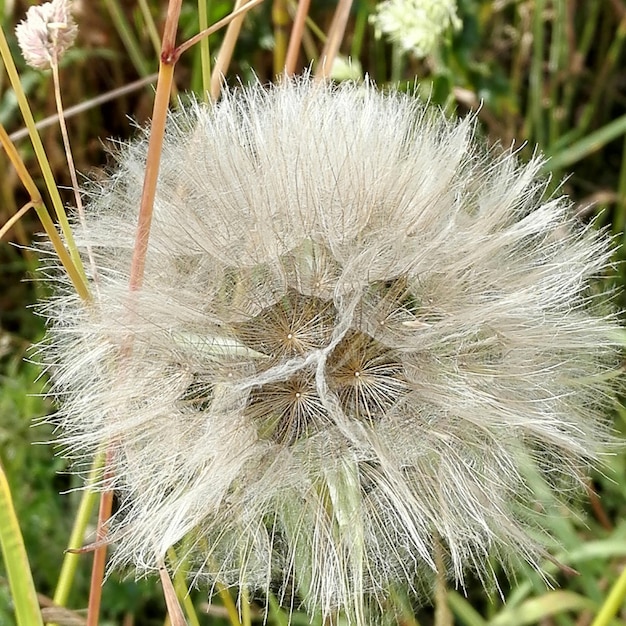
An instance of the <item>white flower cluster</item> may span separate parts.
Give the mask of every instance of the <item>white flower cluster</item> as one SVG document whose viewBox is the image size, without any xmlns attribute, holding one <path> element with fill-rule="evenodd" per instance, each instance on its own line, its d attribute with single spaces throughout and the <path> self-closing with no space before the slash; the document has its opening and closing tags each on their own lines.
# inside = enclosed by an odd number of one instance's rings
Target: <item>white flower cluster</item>
<svg viewBox="0 0 626 626">
<path fill-rule="evenodd" d="M 92 248 L 98 270 L 98 297 L 85 306 L 59 274 L 55 279 L 56 295 L 46 306 L 50 329 L 43 350 L 61 408 L 56 418 L 71 456 L 86 459 L 107 446 L 113 450 L 113 480 L 122 505 L 112 522 L 118 561 L 150 572 L 174 545 L 195 577 L 276 591 L 288 605 L 300 602 L 329 616 L 342 609 L 356 623 L 367 623 L 369 610 L 384 602 L 394 584 L 425 588 L 440 560 L 460 585 L 468 567 L 488 579 L 487 558 L 535 560 L 542 551 L 535 538 L 540 522 L 529 476 L 537 473 L 558 496 L 600 455 L 608 437 L 603 417 L 612 397 L 612 373 L 620 360 L 615 322 L 590 287 L 591 279 L 606 269 L 611 251 L 604 235 L 575 221 L 566 198 L 543 199 L 546 184 L 537 178 L 540 160 L 522 166 L 510 152 L 497 156 L 478 145 L 472 119 L 455 123 L 404 95 L 382 95 L 372 87 L 314 85 L 303 79 L 267 89 L 255 86 L 228 93 L 215 107 L 193 104 L 173 114 L 166 135 L 143 288 L 129 295 L 128 280 L 147 149 L 145 136 L 120 151 L 117 171 L 90 191 L 86 228 L 77 237 Z"/>
<path fill-rule="evenodd" d="M 456 0 L 385 0 L 379 4 L 370 19 L 376 30 L 378 36 L 384 34 L 393 42 L 398 43 L 405 52 L 410 52 L 418 58 L 422 58 L 431 54 L 437 47 L 443 35 L 449 28 L 460 29 L 462 25 L 456 10 Z"/>
<path fill-rule="evenodd" d="M 71 4 L 69 0 L 53 0 L 38 6 L 31 6 L 28 10 L 25 18 L 16 28 L 16 36 L 26 62 L 33 68 L 45 70 L 50 68 L 51 63 L 57 63 L 60 58 L 73 43 L 77 34 L 77 27 L 71 13 Z"/>
</svg>

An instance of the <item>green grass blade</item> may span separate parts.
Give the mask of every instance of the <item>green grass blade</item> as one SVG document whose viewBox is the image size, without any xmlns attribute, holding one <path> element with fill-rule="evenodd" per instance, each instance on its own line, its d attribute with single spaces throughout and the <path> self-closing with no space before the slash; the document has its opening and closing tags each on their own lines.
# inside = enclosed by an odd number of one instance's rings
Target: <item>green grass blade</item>
<svg viewBox="0 0 626 626">
<path fill-rule="evenodd" d="M 149 75 L 152 70 L 148 61 L 142 52 L 141 47 L 117 0 L 105 0 L 105 5 L 108 10 L 117 31 L 125 47 L 130 59 L 138 74 L 142 77 Z"/>
<path fill-rule="evenodd" d="M 505 609 L 489 622 L 489 626 L 524 626 L 538 623 L 552 616 L 569 611 L 579 612 L 585 610 L 595 609 L 595 604 L 587 598 L 578 594 L 568 591 L 551 591 L 541 596 L 530 598 L 512 610 Z"/>
<path fill-rule="evenodd" d="M 570 145 L 565 147 L 558 152 L 549 156 L 549 161 L 545 164 L 544 169 L 547 172 L 567 167 L 579 161 L 602 148 L 610 142 L 618 138 L 626 132 L 626 115 L 622 115 L 616 119 L 597 130 L 589 134 L 582 139 Z"/>
<path fill-rule="evenodd" d="M 0 463 L 0 544 L 15 608 L 16 621 L 18 626 L 43 626 L 43 622 L 28 560 L 7 480 L 2 466 Z"/>
<path fill-rule="evenodd" d="M 626 568 L 624 568 L 621 573 L 617 581 L 611 590 L 606 600 L 603 604 L 596 618 L 591 626 L 607 626 L 612 623 L 613 618 L 624 604 L 626 600 Z"/>
<path fill-rule="evenodd" d="M 449 591 L 447 597 L 450 608 L 461 624 L 465 626 L 487 626 L 487 623 L 465 598 L 455 591 Z"/>
</svg>

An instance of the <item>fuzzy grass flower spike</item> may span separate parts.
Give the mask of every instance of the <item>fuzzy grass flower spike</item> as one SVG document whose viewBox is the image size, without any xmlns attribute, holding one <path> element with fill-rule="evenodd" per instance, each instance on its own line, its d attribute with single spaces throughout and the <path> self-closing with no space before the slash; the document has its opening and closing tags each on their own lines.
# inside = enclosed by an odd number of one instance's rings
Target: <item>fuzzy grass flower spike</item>
<svg viewBox="0 0 626 626">
<path fill-rule="evenodd" d="M 462 23 L 457 14 L 457 7 L 456 0 L 385 0 L 376 6 L 376 12 L 369 18 L 375 28 L 378 36 L 382 34 L 388 37 L 390 41 L 398 43 L 403 51 L 408 52 L 419 58 L 426 57 L 434 52 L 445 32 L 451 28 L 458 30 L 462 27 Z"/>
<path fill-rule="evenodd" d="M 195 578 L 275 592 L 289 606 L 300 602 L 328 617 L 343 609 L 350 620 L 365 624 L 396 584 L 427 592 L 438 567 L 460 585 L 468 568 L 488 582 L 490 555 L 507 564 L 521 558 L 536 565 L 542 550 L 536 539 L 540 521 L 530 477 L 538 474 L 559 497 L 602 452 L 608 435 L 602 414 L 611 402 L 613 373 L 619 361 L 615 324 L 589 282 L 606 269 L 611 251 L 604 235 L 576 222 L 566 198 L 544 198 L 545 183 L 536 177 L 542 161 L 519 164 L 513 154 L 487 152 L 474 137 L 474 120 L 456 122 L 402 94 L 383 95 L 368 85 L 335 87 L 298 80 L 266 89 L 256 85 L 228 93 L 213 109 L 198 102 L 173 113 L 167 130 L 143 288 L 129 297 L 128 279 L 147 148 L 145 135 L 119 151 L 117 170 L 90 190 L 85 230 L 76 225 L 83 246 L 91 245 L 98 270 L 99 297 L 87 308 L 58 274 L 55 297 L 46 305 L 50 328 L 44 351 L 60 406 L 56 421 L 64 430 L 63 444 L 79 464 L 111 441 L 114 448 L 113 484 L 122 503 L 112 522 L 116 564 L 132 564 L 141 572 L 153 571 L 174 545 Z"/>
<path fill-rule="evenodd" d="M 23 55 L 28 65 L 36 69 L 46 70 L 50 68 L 51 64 L 58 62 L 68 48 L 72 46 L 77 34 L 77 27 L 71 12 L 71 2 L 67 0 L 53 0 L 38 6 L 32 6 L 27 10 L 26 18 L 16 28 L 16 36 Z"/>
</svg>

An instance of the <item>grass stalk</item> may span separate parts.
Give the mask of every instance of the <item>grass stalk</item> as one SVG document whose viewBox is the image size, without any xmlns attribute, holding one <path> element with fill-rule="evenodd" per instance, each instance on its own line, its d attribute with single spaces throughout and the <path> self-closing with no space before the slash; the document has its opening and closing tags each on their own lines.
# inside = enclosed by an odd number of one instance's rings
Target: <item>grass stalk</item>
<svg viewBox="0 0 626 626">
<path fill-rule="evenodd" d="M 163 590 L 170 622 L 172 626 L 187 626 L 187 625 L 177 594 L 176 590 L 172 582 L 166 567 L 164 563 L 161 563 L 159 570 L 159 574 Z"/>
<path fill-rule="evenodd" d="M 151 13 L 147 0 L 138 0 L 139 5 L 146 29 L 156 56 L 160 51 L 161 43 L 157 28 Z"/>
<path fill-rule="evenodd" d="M 566 35 L 567 11 L 564 0 L 554 0 L 552 9 L 554 12 L 549 53 L 548 69 L 550 77 L 549 89 L 551 113 L 548 117 L 548 144 L 542 147 L 546 149 L 556 141 L 561 134 L 562 118 L 562 110 L 560 104 L 560 89 L 561 73 L 565 70 L 568 57 L 568 43 Z"/>
<path fill-rule="evenodd" d="M 288 40 L 287 27 L 290 21 L 290 17 L 287 8 L 287 4 L 286 0 L 273 0 L 272 7 L 272 17 L 274 37 L 273 66 L 273 73 L 275 77 L 282 75 L 285 69 L 288 45 Z"/>
<path fill-rule="evenodd" d="M 352 4 L 352 0 L 339 0 L 337 6 L 328 34 L 326 42 L 320 58 L 314 75 L 316 80 L 323 80 L 329 77 L 331 73 L 333 64 L 344 36 Z"/>
<path fill-rule="evenodd" d="M 211 62 L 209 42 L 209 36 L 203 38 L 200 42 L 201 74 L 202 80 L 202 96 L 205 102 L 208 102 L 209 98 L 211 74 Z M 209 28 L 208 17 L 208 0 L 198 0 L 199 29 L 201 33 Z"/>
<path fill-rule="evenodd" d="M 0 545 L 9 582 L 14 607 L 17 626 L 44 626 L 30 567 L 7 479 L 3 468 L 0 463 Z"/>
<path fill-rule="evenodd" d="M 97 493 L 91 490 L 101 472 L 105 455 L 101 453 L 95 457 L 88 479 L 87 486 L 82 496 L 75 519 L 53 598 L 54 603 L 60 606 L 66 606 L 73 584 L 80 557 L 79 549 L 83 546 L 89 522 L 97 500 Z"/>
<path fill-rule="evenodd" d="M 454 620 L 451 610 L 448 604 L 448 592 L 446 580 L 446 567 L 444 559 L 443 547 L 438 539 L 435 544 L 435 553 L 434 555 L 436 566 L 434 597 L 435 608 L 434 621 L 435 626 L 453 626 Z"/>
<path fill-rule="evenodd" d="M 158 74 L 154 73 L 146 77 L 139 79 L 128 84 L 114 89 L 100 95 L 64 109 L 63 113 L 66 120 L 77 115 L 106 103 L 143 88 L 149 86 L 156 81 Z M 35 125 L 36 130 L 40 130 L 52 126 L 58 123 L 59 117 L 58 112 L 38 120 Z M 16 142 L 24 138 L 28 137 L 29 132 L 27 128 L 23 128 L 13 132 L 9 136 L 12 142 Z"/>
<path fill-rule="evenodd" d="M 543 112 L 543 92 L 544 30 L 544 20 L 545 0 L 535 0 L 532 21 L 532 35 L 533 39 L 531 65 L 530 70 L 527 109 L 524 127 L 524 137 L 528 140 L 538 144 L 543 147 L 545 143 Z"/>
<path fill-rule="evenodd" d="M 310 0 L 298 0 L 297 8 L 289 41 L 289 43 L 285 65 L 285 72 L 288 76 L 294 74 L 302 42 L 305 25 L 310 6 Z"/>
<path fill-rule="evenodd" d="M 176 48 L 173 53 L 176 60 L 185 52 L 198 43 L 232 22 L 237 18 L 244 16 L 244 14 L 255 6 L 262 3 L 265 0 L 250 0 L 249 2 L 243 3 L 241 7 L 232 11 L 231 13 L 216 22 L 210 27 L 205 30 L 200 32 L 192 37 Z"/>
<path fill-rule="evenodd" d="M 105 5 L 110 15 L 114 25 L 124 45 L 130 60 L 139 76 L 144 77 L 148 75 L 151 71 L 149 64 L 144 56 L 139 43 L 129 24 L 119 3 L 117 0 L 104 0 Z"/>
<path fill-rule="evenodd" d="M 97 546 L 94 551 L 94 555 L 90 585 L 87 619 L 87 626 L 97 626 L 99 621 L 99 616 L 102 592 L 102 587 L 106 562 L 106 554 L 107 548 L 106 541 L 106 537 L 108 529 L 108 522 L 111 515 L 113 500 L 113 491 L 109 490 L 102 493 L 100 497 L 100 501 L 96 534 L 96 542 Z M 106 454 L 104 462 L 104 472 L 103 479 L 105 482 L 112 476 L 110 468 L 111 458 L 111 447 Z"/>
<path fill-rule="evenodd" d="M 608 596 L 602 606 L 591 626 L 609 626 L 619 610 L 623 607 L 626 600 L 626 567 L 623 567 L 619 577 L 613 586 Z"/>
<path fill-rule="evenodd" d="M 35 122 L 10 51 L 3 29 L 0 28 L 0 55 L 3 61 L 29 134 L 49 194 L 54 208 L 73 263 L 86 288 L 86 279 L 81 259 L 71 231 L 70 225 L 48 160 L 40 137 L 35 125 Z M 36 209 L 38 202 L 34 202 Z"/>
<path fill-rule="evenodd" d="M 231 61 L 235 46 L 240 33 L 244 18 L 242 14 L 233 19 L 229 23 L 212 72 L 210 93 L 212 100 L 217 100 L 220 94 L 223 81 Z M 245 0 L 236 0 L 234 11 L 240 10 L 245 4 Z"/>
<path fill-rule="evenodd" d="M 565 119 L 571 124 L 575 113 L 574 108 L 581 81 L 577 79 L 588 55 L 596 35 L 601 3 L 591 2 L 593 3 L 585 3 L 585 18 L 582 32 L 579 43 L 576 50 L 572 52 L 577 65 L 575 76 L 569 76 L 564 86 L 562 105 L 563 114 Z"/>
<path fill-rule="evenodd" d="M 18 210 L 0 229 L 0 241 L 21 218 L 33 207 L 32 201 L 27 203 Z"/>
<path fill-rule="evenodd" d="M 2 125 L 0 125 L 0 142 L 4 148 L 22 183 L 30 196 L 31 202 L 53 247 L 77 292 L 83 300 L 88 301 L 91 297 L 84 275 L 76 265 L 61 239 L 53 222 L 41 198 L 39 191 L 19 154 Z"/>
<path fill-rule="evenodd" d="M 178 600 L 183 606 L 191 626 L 201 626 L 198 618 L 185 581 L 185 577 L 183 572 L 185 564 L 180 562 L 175 550 L 172 546 L 167 553 L 173 568 L 174 587 Z"/>
<path fill-rule="evenodd" d="M 51 66 L 53 81 L 53 88 L 59 123 L 66 158 L 74 195 L 75 203 L 81 225 L 86 232 L 86 225 L 85 214 L 78 183 L 76 170 L 73 157 L 66 123 L 64 115 L 59 75 L 58 60 L 55 53 L 55 58 L 52 59 Z M 86 247 L 96 293 L 98 289 L 98 275 L 91 245 L 88 241 Z"/>
<path fill-rule="evenodd" d="M 242 626 L 251 626 L 251 613 L 250 600 L 248 591 L 247 586 L 244 584 L 241 587 L 240 596 L 241 622 Z"/>
<path fill-rule="evenodd" d="M 149 144 L 148 153 L 133 254 L 130 272 L 129 289 L 131 293 L 140 289 L 142 284 L 157 182 L 169 100 L 173 81 L 173 73 L 176 57 L 174 53 L 176 36 L 181 8 L 182 0 L 170 0 L 165 25 L 161 50 L 160 64 Z M 97 626 L 106 558 L 106 543 L 95 549 L 90 591 L 87 626 Z M 113 495 L 112 490 L 101 493 L 96 542 L 104 541 L 111 512 Z M 112 451 L 110 443 L 104 463 L 105 470 L 104 479 L 108 477 Z"/>
</svg>

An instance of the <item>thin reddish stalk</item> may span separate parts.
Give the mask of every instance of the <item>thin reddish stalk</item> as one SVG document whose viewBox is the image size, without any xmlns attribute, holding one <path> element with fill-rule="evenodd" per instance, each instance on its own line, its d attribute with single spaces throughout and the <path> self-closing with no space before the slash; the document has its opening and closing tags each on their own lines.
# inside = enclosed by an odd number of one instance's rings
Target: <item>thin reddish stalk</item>
<svg viewBox="0 0 626 626">
<path fill-rule="evenodd" d="M 130 291 L 139 290 L 142 284 L 149 238 L 161 156 L 169 100 L 173 83 L 174 67 L 177 58 L 176 51 L 176 35 L 181 8 L 182 0 L 170 0 L 163 35 L 161 54 L 151 129 L 148 147 L 147 161 L 131 268 L 130 283 Z"/>
<path fill-rule="evenodd" d="M 140 289 L 142 285 L 160 163 L 169 99 L 173 82 L 176 42 L 176 35 L 182 0 L 170 0 L 164 29 L 158 78 L 148 150 L 147 161 L 130 275 L 129 286 L 131 293 Z M 89 607 L 87 626 L 98 626 L 102 584 L 106 561 L 106 542 L 95 550 L 90 589 Z M 111 490 L 101 494 L 96 544 L 106 537 L 107 524 L 111 514 L 113 494 Z M 106 453 L 105 468 L 105 479 L 109 477 L 107 474 L 114 444 L 110 443 Z M 132 345 L 128 345 L 125 349 L 132 350 Z"/>
<path fill-rule="evenodd" d="M 220 94 L 223 80 L 228 69 L 241 28 L 243 24 L 244 15 L 242 14 L 231 20 L 228 26 L 213 69 L 210 85 L 210 95 L 212 100 L 217 100 Z M 241 0 L 236 0 L 235 7 L 235 11 L 241 9 L 246 4 Z"/>
<path fill-rule="evenodd" d="M 201 31 L 179 46 L 175 51 L 176 59 L 183 53 L 206 37 L 211 35 L 230 23 L 234 19 L 244 14 L 251 9 L 264 1 L 265 0 L 250 0 L 250 1 L 223 18 L 208 28 Z"/>
<path fill-rule="evenodd" d="M 317 66 L 315 73 L 315 80 L 324 80 L 330 75 L 333 63 L 345 34 L 347 24 L 352 4 L 352 0 L 339 0 L 329 32 L 328 37 Z"/>
<path fill-rule="evenodd" d="M 160 157 L 162 148 L 169 101 L 173 79 L 174 67 L 169 60 L 164 60 L 165 46 L 161 58 L 149 141 L 147 161 L 133 254 L 129 286 L 131 291 L 138 291 L 142 285 L 151 226 L 154 202 L 160 165 Z M 177 3 L 182 0 L 173 0 Z"/>
<path fill-rule="evenodd" d="M 289 76 L 294 74 L 302 40 L 306 18 L 308 14 L 310 6 L 310 0 L 300 0 L 298 6 L 294 20 L 287 53 L 285 65 L 285 74 Z"/>
<path fill-rule="evenodd" d="M 111 515 L 113 498 L 113 491 L 107 491 L 102 493 L 100 500 L 96 536 L 96 544 L 101 544 L 95 549 L 92 567 L 87 619 L 87 626 L 98 626 L 103 581 L 106 563 L 106 553 L 107 547 L 106 538 L 108 527 L 108 521 Z M 112 475 L 110 468 L 112 454 L 110 448 L 105 459 L 104 479 L 105 483 Z"/>
</svg>

